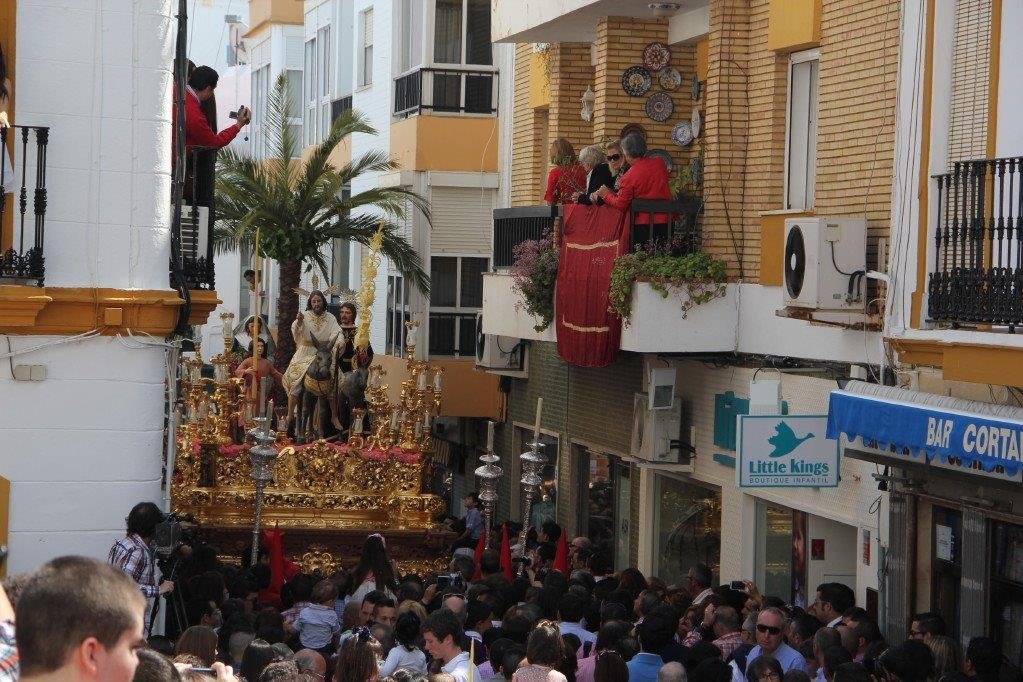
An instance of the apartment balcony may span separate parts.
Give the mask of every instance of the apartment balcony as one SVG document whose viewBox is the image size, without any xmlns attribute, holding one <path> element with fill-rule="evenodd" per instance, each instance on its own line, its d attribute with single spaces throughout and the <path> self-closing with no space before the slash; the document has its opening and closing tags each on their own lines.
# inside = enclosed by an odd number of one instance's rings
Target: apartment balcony
<svg viewBox="0 0 1023 682">
<path fill-rule="evenodd" d="M 492 0 L 491 33 L 494 42 L 528 43 L 559 42 L 592 42 L 596 36 L 596 24 L 601 17 L 612 16 L 645 19 L 663 18 L 669 21 L 669 32 L 677 33 L 670 41 L 674 42 L 706 30 L 708 19 L 708 0 L 677 0 L 671 3 L 658 3 L 666 6 L 655 13 L 649 0 Z M 693 25 L 700 27 L 695 34 Z"/>
<path fill-rule="evenodd" d="M 169 267 L 169 286 L 180 292 L 186 288 L 189 292 L 188 300 L 190 306 L 188 324 L 199 325 L 206 323 L 209 315 L 219 302 L 215 289 L 214 244 L 213 228 L 215 221 L 215 206 L 214 175 L 217 153 L 215 149 L 200 147 L 189 147 L 186 153 L 185 183 L 180 210 L 180 220 L 174 224 L 171 236 L 172 245 Z"/>
<path fill-rule="evenodd" d="M 493 116 L 497 114 L 498 76 L 497 70 L 482 70 L 447 68 L 418 67 L 413 70 L 399 76 L 394 80 L 394 100 L 393 115 L 398 118 L 405 118 L 425 113 L 464 114 Z"/>
<path fill-rule="evenodd" d="M 498 74 L 496 70 L 479 70 L 456 68 L 418 67 L 394 79 L 393 121 L 390 128 L 391 154 L 403 171 L 436 171 L 497 173 L 497 144 L 487 144 L 498 138 L 497 98 L 498 94 Z M 451 140 L 458 140 L 458 144 L 451 144 Z"/>
<path fill-rule="evenodd" d="M 968 327 L 1013 333 L 1023 322 L 1023 210 L 1018 195 L 1023 189 L 1023 157 L 957 161 L 950 172 L 933 176 L 937 187 L 937 218 L 933 234 L 933 260 L 929 265 L 927 318 L 934 324 L 956 328 Z"/>
<path fill-rule="evenodd" d="M 12 165 L 0 164 L 0 207 L 0 284 L 34 284 L 39 287 L 44 286 L 45 272 L 44 243 L 47 196 L 46 180 L 49 127 L 17 126 L 0 129 L 0 154 L 6 154 L 5 149 L 13 148 Z"/>
</svg>

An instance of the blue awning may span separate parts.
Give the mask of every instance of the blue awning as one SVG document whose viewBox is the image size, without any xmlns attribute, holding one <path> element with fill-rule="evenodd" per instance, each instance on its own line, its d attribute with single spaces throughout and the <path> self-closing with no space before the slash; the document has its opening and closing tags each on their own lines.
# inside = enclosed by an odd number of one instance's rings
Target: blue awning
<svg viewBox="0 0 1023 682">
<path fill-rule="evenodd" d="M 944 467 L 961 468 L 1008 478 L 1016 477 L 1023 467 L 1023 410 L 1011 406 L 990 404 L 853 381 L 842 390 L 830 393 L 827 437 L 838 439 L 841 434 L 851 440 L 861 438 L 864 443 L 876 443 L 877 449 L 895 448 L 887 455 L 920 461 L 922 452 L 924 461 Z"/>
</svg>

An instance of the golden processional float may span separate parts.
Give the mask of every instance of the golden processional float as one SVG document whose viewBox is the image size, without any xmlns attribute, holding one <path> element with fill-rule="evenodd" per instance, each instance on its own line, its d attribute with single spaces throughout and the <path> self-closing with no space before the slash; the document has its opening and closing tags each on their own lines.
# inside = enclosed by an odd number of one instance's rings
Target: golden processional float
<svg viewBox="0 0 1023 682">
<path fill-rule="evenodd" d="M 223 559 L 235 562 L 250 545 L 255 555 L 260 527 L 277 527 L 284 531 L 284 553 L 305 570 L 332 571 L 342 566 L 350 567 L 358 559 L 366 534 L 377 531 L 386 537 L 389 553 L 403 571 L 425 571 L 440 568 L 453 535 L 433 521 L 444 508 L 443 499 L 427 491 L 432 468 L 431 425 L 440 407 L 443 369 L 416 359 L 416 321 L 407 322 L 406 372 L 396 404 L 389 400 L 384 368 L 378 365 L 369 366 L 364 407 L 354 407 L 347 443 L 319 440 L 306 445 L 294 445 L 283 430 L 284 420 L 274 424 L 272 405 L 265 407 L 269 383 L 261 382 L 254 399 L 243 394 L 242 380 L 229 376 L 231 335 L 225 331 L 224 351 L 212 358 L 213 379 L 201 377 L 203 362 L 199 348 L 194 358 L 183 360 L 180 385 L 181 404 L 171 496 L 173 512 L 194 515 L 208 541 L 217 546 Z M 368 338 L 374 276 L 360 294 L 362 313 L 357 337 Z M 249 442 L 236 445 L 230 431 L 244 417 Z M 226 330 L 231 330 L 231 314 L 223 314 Z M 375 270 L 372 250 L 369 267 Z"/>
</svg>

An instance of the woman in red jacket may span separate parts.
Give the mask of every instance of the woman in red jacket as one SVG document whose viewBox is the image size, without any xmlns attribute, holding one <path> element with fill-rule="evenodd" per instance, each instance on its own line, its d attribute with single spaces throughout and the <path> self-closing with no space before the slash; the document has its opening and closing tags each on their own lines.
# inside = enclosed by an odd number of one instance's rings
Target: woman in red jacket
<svg viewBox="0 0 1023 682">
<path fill-rule="evenodd" d="M 573 201 L 573 195 L 586 190 L 586 169 L 579 163 L 572 145 L 566 138 L 558 138 L 551 143 L 550 152 L 550 162 L 552 167 L 548 175 L 544 201 L 549 204 L 569 203 Z"/>
</svg>

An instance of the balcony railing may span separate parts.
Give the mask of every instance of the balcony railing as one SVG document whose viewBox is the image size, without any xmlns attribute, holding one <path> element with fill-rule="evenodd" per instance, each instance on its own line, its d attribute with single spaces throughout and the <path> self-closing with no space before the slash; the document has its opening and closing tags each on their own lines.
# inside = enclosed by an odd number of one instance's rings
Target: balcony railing
<svg viewBox="0 0 1023 682">
<path fill-rule="evenodd" d="M 351 111 L 353 107 L 353 95 L 347 95 L 347 96 L 336 99 L 331 102 L 331 123 L 336 122 L 339 117 L 346 112 Z"/>
<path fill-rule="evenodd" d="M 0 154 L 8 155 L 7 141 L 12 138 L 14 151 L 12 165 L 8 166 L 6 158 L 0 166 L 0 215 L 2 253 L 0 253 L 0 280 L 35 281 L 37 286 L 43 286 L 45 271 L 44 248 L 44 234 L 47 197 L 46 173 L 49 127 L 17 126 L 0 129 Z M 34 146 L 35 161 L 34 178 L 29 173 L 28 160 L 32 154 L 31 146 Z M 29 196 L 33 202 L 29 210 Z"/>
<path fill-rule="evenodd" d="M 494 115 L 497 111 L 497 72 L 487 71 L 421 67 L 397 77 L 394 82 L 394 116 L 403 118 L 419 114 L 423 111 Z"/>
<path fill-rule="evenodd" d="M 494 268 L 508 268 L 514 263 L 513 248 L 524 241 L 539 239 L 545 234 L 553 231 L 560 206 L 545 205 L 499 209 L 493 210 L 493 257 L 492 262 Z"/>
<path fill-rule="evenodd" d="M 175 264 L 173 255 L 170 267 L 171 287 L 177 288 L 180 275 L 189 290 L 215 290 L 212 226 L 214 222 L 214 173 L 216 157 L 216 149 L 193 147 L 188 149 L 185 188 L 181 212 L 180 229 L 173 237 L 178 243 L 179 260 Z"/>
<path fill-rule="evenodd" d="M 938 186 L 937 220 L 934 232 L 934 259 L 928 283 L 928 316 L 931 321 L 953 326 L 988 325 L 1006 327 L 1012 333 L 1023 321 L 1023 157 L 955 162 L 950 172 L 933 176 Z"/>
<path fill-rule="evenodd" d="M 697 251 L 701 248 L 699 217 L 702 210 L 702 202 L 698 199 L 683 199 L 675 201 L 649 200 L 634 200 L 630 207 L 630 250 L 634 250 L 641 245 L 641 240 L 649 236 L 646 224 L 655 224 L 654 237 L 660 240 L 670 240 L 673 252 L 680 255 Z M 493 268 L 508 268 L 514 263 L 514 248 L 524 241 L 538 239 L 558 228 L 556 218 L 561 215 L 561 206 L 545 205 L 499 209 L 493 209 Z"/>
</svg>

